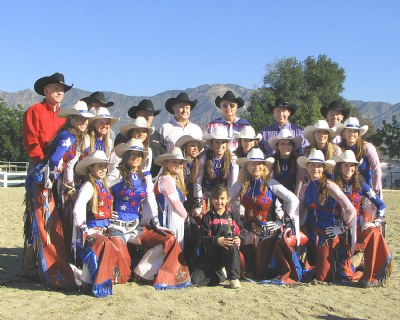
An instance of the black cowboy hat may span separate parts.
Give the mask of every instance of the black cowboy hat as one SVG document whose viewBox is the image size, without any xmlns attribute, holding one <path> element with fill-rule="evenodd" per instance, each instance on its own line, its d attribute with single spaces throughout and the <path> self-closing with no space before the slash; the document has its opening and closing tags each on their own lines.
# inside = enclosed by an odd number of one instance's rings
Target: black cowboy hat
<svg viewBox="0 0 400 320">
<path fill-rule="evenodd" d="M 326 118 L 329 111 L 340 111 L 343 115 L 344 119 L 348 118 L 351 112 L 350 108 L 346 107 L 344 103 L 343 99 L 339 98 L 340 99 L 333 100 L 326 108 L 325 106 L 320 108 L 320 112 L 323 117 Z"/>
<path fill-rule="evenodd" d="M 105 107 L 109 107 L 114 105 L 114 101 L 113 103 L 112 101 L 106 102 L 105 96 L 103 92 L 96 91 L 89 96 L 81 99 L 81 101 L 83 101 L 87 103 L 90 106 L 91 103 L 95 102 L 103 104 Z"/>
<path fill-rule="evenodd" d="M 173 110 L 172 109 L 173 106 L 178 103 L 183 102 L 190 104 L 191 108 L 191 110 L 195 107 L 197 103 L 197 99 L 196 99 L 192 101 L 189 98 L 188 94 L 186 92 L 182 92 L 175 98 L 171 98 L 166 101 L 165 105 L 166 109 L 169 113 L 174 114 Z"/>
<path fill-rule="evenodd" d="M 223 96 L 222 99 L 219 95 L 215 100 L 215 104 L 219 109 L 220 107 L 220 102 L 223 100 L 227 100 L 234 101 L 238 104 L 238 108 L 240 108 L 244 106 L 244 101 L 240 96 L 236 97 L 235 96 L 232 91 L 228 90 Z"/>
<path fill-rule="evenodd" d="M 283 98 L 278 98 L 275 102 L 275 104 L 274 105 L 268 104 L 268 108 L 272 114 L 274 108 L 278 107 L 281 108 L 285 108 L 289 110 L 292 116 L 293 115 L 294 115 L 296 111 L 297 107 L 296 105 L 290 104 Z"/>
<path fill-rule="evenodd" d="M 152 101 L 148 99 L 143 99 L 145 100 L 140 101 L 137 106 L 134 106 L 129 109 L 128 112 L 129 117 L 133 118 L 134 120 L 136 117 L 136 112 L 143 110 L 151 112 L 153 112 L 153 115 L 156 116 L 162 111 L 160 110 L 154 110 L 154 107 Z"/>
<path fill-rule="evenodd" d="M 63 85 L 64 87 L 64 92 L 65 92 L 69 91 L 72 87 L 74 85 L 69 86 L 64 83 L 64 75 L 60 73 L 57 72 L 52 75 L 43 77 L 39 79 L 35 82 L 34 87 L 35 92 L 39 94 L 40 95 L 45 96 L 44 91 L 45 86 L 49 84 L 58 83 Z"/>
</svg>

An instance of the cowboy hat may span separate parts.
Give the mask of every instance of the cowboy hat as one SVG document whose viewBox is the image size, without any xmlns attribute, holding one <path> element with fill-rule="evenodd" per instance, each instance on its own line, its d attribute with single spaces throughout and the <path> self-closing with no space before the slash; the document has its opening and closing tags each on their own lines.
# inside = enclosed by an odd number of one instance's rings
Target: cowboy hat
<svg viewBox="0 0 400 320">
<path fill-rule="evenodd" d="M 200 145 L 200 150 L 203 149 L 204 146 L 206 142 L 205 140 L 198 139 L 191 135 L 182 135 L 175 143 L 175 147 L 182 148 L 186 144 L 193 141 L 199 143 Z"/>
<path fill-rule="evenodd" d="M 203 134 L 203 140 L 225 140 L 229 141 L 230 139 L 227 132 L 224 128 L 220 127 L 215 127 L 215 129 L 210 132 L 211 133 L 207 132 Z"/>
<path fill-rule="evenodd" d="M 125 136 L 127 136 L 128 132 L 133 129 L 138 128 L 140 128 L 147 129 L 148 135 L 149 136 L 151 136 L 154 132 L 154 128 L 149 126 L 145 118 L 143 117 L 138 117 L 134 119 L 132 123 L 126 125 L 120 128 L 120 133 L 124 135 Z"/>
<path fill-rule="evenodd" d="M 105 163 L 109 165 L 109 166 L 113 164 L 114 164 L 114 162 L 110 162 L 104 152 L 104 151 L 100 150 L 96 150 L 88 156 L 82 160 L 78 162 L 75 168 L 76 173 L 80 175 L 87 175 L 88 170 L 87 170 L 90 165 L 98 163 Z"/>
<path fill-rule="evenodd" d="M 351 111 L 349 108 L 345 106 L 343 99 L 335 99 L 337 100 L 333 100 L 328 106 L 329 107 L 324 106 L 320 108 L 320 112 L 323 117 L 326 118 L 329 111 L 340 111 L 345 119 L 349 117 Z"/>
<path fill-rule="evenodd" d="M 196 99 L 192 101 L 189 98 L 187 93 L 186 92 L 182 92 L 175 98 L 170 98 L 166 101 L 165 105 L 166 109 L 169 113 L 174 114 L 173 107 L 176 104 L 182 102 L 187 103 L 191 106 L 191 110 L 193 110 L 197 103 L 197 99 Z"/>
<path fill-rule="evenodd" d="M 68 91 L 72 88 L 73 84 L 69 86 L 64 83 L 64 75 L 60 73 L 57 72 L 52 75 L 43 77 L 39 79 L 35 82 L 34 87 L 35 92 L 39 94 L 40 95 L 45 96 L 44 91 L 45 86 L 49 84 L 58 83 L 63 85 L 64 87 L 64 92 Z"/>
<path fill-rule="evenodd" d="M 297 158 L 297 162 L 301 168 L 306 168 L 308 163 L 321 163 L 325 165 L 325 168 L 331 168 L 335 166 L 335 161 L 331 160 L 326 160 L 325 162 L 325 157 L 322 151 L 317 149 L 313 148 L 310 153 L 309 157 L 301 156 Z"/>
<path fill-rule="evenodd" d="M 292 104 L 289 104 L 286 100 L 282 98 L 278 98 L 275 102 L 275 104 L 274 105 L 268 104 L 268 108 L 272 114 L 274 108 L 276 108 L 276 107 L 288 109 L 290 111 L 291 115 L 294 115 L 296 112 L 297 106 Z"/>
<path fill-rule="evenodd" d="M 232 91 L 228 90 L 222 97 L 218 96 L 217 97 L 215 100 L 215 104 L 219 109 L 220 107 L 220 102 L 224 100 L 227 100 L 236 102 L 238 104 L 238 108 L 240 108 L 244 106 L 244 101 L 240 96 L 236 97 L 233 93 Z"/>
<path fill-rule="evenodd" d="M 162 166 L 165 161 L 170 160 L 181 160 L 185 163 L 191 162 L 191 159 L 188 157 L 184 157 L 180 148 L 176 147 L 175 147 L 168 152 L 164 154 L 160 155 L 155 158 L 154 163 L 159 166 Z"/>
<path fill-rule="evenodd" d="M 128 151 L 138 151 L 143 153 L 143 158 L 146 159 L 148 155 L 148 151 L 145 151 L 144 148 L 143 144 L 141 140 L 132 138 L 125 143 L 121 143 L 117 145 L 114 149 L 115 154 L 119 157 L 122 158 L 123 154 Z"/>
<path fill-rule="evenodd" d="M 111 101 L 107 102 L 106 101 L 104 93 L 99 91 L 97 91 L 86 97 L 82 98 L 81 101 L 83 101 L 87 103 L 90 106 L 91 103 L 95 102 L 100 103 L 104 105 L 104 107 L 109 107 L 114 105 L 114 102 Z"/>
<path fill-rule="evenodd" d="M 350 118 L 346 119 L 344 123 L 337 123 L 336 125 L 337 131 L 338 133 L 342 133 L 344 129 L 350 129 L 359 130 L 360 134 L 360 136 L 364 135 L 368 130 L 368 125 L 363 125 L 365 126 L 360 127 L 359 121 L 357 118 L 353 117 L 348 117 Z"/>
<path fill-rule="evenodd" d="M 239 133 L 235 133 L 234 136 L 234 140 L 238 141 L 240 139 L 249 139 L 261 141 L 262 137 L 260 133 L 256 135 L 255 131 L 252 126 L 247 125 L 243 127 Z"/>
<path fill-rule="evenodd" d="M 58 116 L 62 118 L 65 118 L 70 115 L 74 115 L 81 116 L 87 118 L 91 118 L 95 116 L 92 113 L 88 112 L 88 108 L 86 103 L 83 101 L 78 101 L 78 102 L 71 106 L 72 107 L 63 108 L 58 112 Z"/>
<path fill-rule="evenodd" d="M 128 116 L 134 119 L 136 118 L 136 112 L 142 110 L 150 112 L 153 112 L 153 116 L 157 116 L 161 111 L 162 110 L 154 110 L 154 107 L 152 101 L 148 99 L 143 99 L 145 100 L 140 101 L 137 106 L 132 106 L 128 111 Z"/>
<path fill-rule="evenodd" d="M 252 148 L 249 152 L 246 157 L 242 157 L 238 159 L 237 159 L 236 163 L 240 166 L 244 166 L 246 163 L 251 162 L 264 162 L 266 166 L 274 163 L 274 159 L 272 158 L 265 159 L 264 157 L 264 153 L 258 148 Z"/>
<path fill-rule="evenodd" d="M 284 128 L 279 132 L 278 136 L 270 137 L 268 140 L 268 144 L 274 151 L 278 151 L 277 144 L 280 140 L 291 140 L 294 144 L 294 146 L 293 151 L 298 149 L 301 146 L 303 139 L 301 136 L 294 136 L 292 132 L 288 129 Z"/>
<path fill-rule="evenodd" d="M 335 126 L 334 128 L 330 128 L 328 122 L 325 120 L 317 120 L 317 122 L 313 125 L 305 127 L 304 132 L 304 137 L 308 140 L 311 145 L 315 145 L 315 137 L 314 133 L 319 130 L 327 131 L 329 134 L 329 141 L 333 140 L 336 136 L 337 135 Z"/>
<path fill-rule="evenodd" d="M 109 119 L 111 120 L 110 125 L 111 126 L 115 125 L 120 119 L 111 116 L 109 111 L 108 108 L 104 107 L 95 108 L 93 107 L 88 110 L 93 114 L 94 114 L 94 117 L 90 119 L 91 124 L 94 120 L 101 119 Z"/>
<path fill-rule="evenodd" d="M 343 153 L 337 156 L 333 157 L 333 160 L 337 163 L 335 164 L 342 163 L 351 163 L 357 165 L 361 164 L 360 163 L 356 158 L 354 152 L 351 150 L 345 150 Z"/>
</svg>

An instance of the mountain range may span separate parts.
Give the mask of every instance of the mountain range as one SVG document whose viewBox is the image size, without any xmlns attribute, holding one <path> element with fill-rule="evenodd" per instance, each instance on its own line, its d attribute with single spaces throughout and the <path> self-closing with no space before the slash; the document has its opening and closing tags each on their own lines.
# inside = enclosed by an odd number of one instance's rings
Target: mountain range
<svg viewBox="0 0 400 320">
<path fill-rule="evenodd" d="M 114 101 L 114 105 L 109 109 L 112 115 L 121 119 L 114 130 L 118 132 L 120 127 L 130 122 L 130 118 L 126 115 L 130 107 L 136 105 L 142 100 L 146 98 L 152 100 L 156 110 L 161 110 L 160 115 L 154 118 L 154 125 L 157 129 L 164 123 L 169 121 L 173 116 L 166 111 L 164 105 L 166 100 L 172 97 L 176 97 L 181 91 L 187 92 L 191 100 L 197 99 L 197 105 L 193 110 L 191 114 L 191 121 L 196 123 L 202 128 L 213 119 L 219 117 L 221 114 L 214 101 L 217 96 L 221 96 L 228 90 L 232 90 L 236 95 L 238 94 L 245 100 L 245 106 L 249 106 L 249 101 L 253 90 L 234 84 L 216 84 L 210 85 L 206 84 L 193 88 L 189 88 L 182 90 L 170 90 L 151 96 L 130 96 L 114 92 L 104 92 L 107 101 Z M 349 102 L 360 110 L 361 114 L 372 121 L 376 128 L 381 128 L 383 119 L 391 123 L 392 115 L 397 115 L 398 119 L 400 118 L 400 103 L 394 104 L 383 102 L 368 102 L 356 100 L 350 100 Z M 18 92 L 5 92 L 0 90 L 0 98 L 4 100 L 9 107 L 13 107 L 20 105 L 25 109 L 36 102 L 40 101 L 43 98 L 30 89 L 26 89 Z M 91 92 L 85 91 L 77 88 L 73 88 L 65 94 L 62 106 L 67 106 L 71 105 L 83 97 L 89 96 Z"/>
</svg>

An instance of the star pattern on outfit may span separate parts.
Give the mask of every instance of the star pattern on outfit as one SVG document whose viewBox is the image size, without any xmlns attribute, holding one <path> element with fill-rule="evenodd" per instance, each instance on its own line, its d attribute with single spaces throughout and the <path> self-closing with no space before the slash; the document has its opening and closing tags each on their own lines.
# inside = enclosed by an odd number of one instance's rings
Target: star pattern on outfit
<svg viewBox="0 0 400 320">
<path fill-rule="evenodd" d="M 125 201 L 129 201 L 129 197 L 128 196 L 124 196 L 126 197 L 123 197 L 124 202 Z"/>
<path fill-rule="evenodd" d="M 185 278 L 186 276 L 186 272 L 181 269 L 179 269 L 179 271 L 176 275 L 177 279 L 181 278 Z"/>
<path fill-rule="evenodd" d="M 100 210 L 99 212 L 99 216 L 102 217 L 106 214 L 104 212 Z"/>
<path fill-rule="evenodd" d="M 124 203 L 123 205 L 120 206 L 120 209 L 123 211 L 125 211 L 127 207 Z"/>
<path fill-rule="evenodd" d="M 64 276 L 65 275 L 61 273 L 60 270 L 57 270 L 57 273 L 54 275 L 52 276 L 55 278 L 57 283 L 62 281 L 65 280 Z"/>
<path fill-rule="evenodd" d="M 97 204 L 100 206 L 104 206 L 104 201 L 102 200 Z"/>
<path fill-rule="evenodd" d="M 70 137 L 69 137 L 65 140 L 61 140 L 61 146 L 65 147 L 64 146 L 68 148 L 72 145 Z"/>
<path fill-rule="evenodd" d="M 262 216 L 260 214 L 256 216 L 257 220 L 261 221 L 262 220 Z"/>
</svg>

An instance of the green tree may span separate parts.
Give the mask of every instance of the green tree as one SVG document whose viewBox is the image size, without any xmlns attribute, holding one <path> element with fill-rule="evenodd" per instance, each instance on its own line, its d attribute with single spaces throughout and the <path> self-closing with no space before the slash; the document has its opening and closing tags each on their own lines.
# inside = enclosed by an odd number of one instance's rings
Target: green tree
<svg viewBox="0 0 400 320">
<path fill-rule="evenodd" d="M 22 132 L 22 120 L 24 112 L 23 108 L 20 105 L 15 108 L 9 108 L 4 101 L 0 99 L 0 161 L 27 161 L 27 156 L 23 145 Z"/>
<path fill-rule="evenodd" d="M 396 158 L 400 158 L 400 143 L 399 145 L 400 137 L 400 124 L 397 119 L 396 115 L 392 115 L 392 122 L 382 121 L 382 127 L 379 129 L 377 129 L 375 134 L 370 135 L 369 140 L 376 146 L 377 146 L 382 154 L 387 156 L 391 159 Z"/>
</svg>

